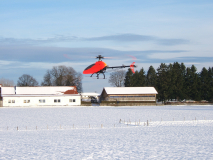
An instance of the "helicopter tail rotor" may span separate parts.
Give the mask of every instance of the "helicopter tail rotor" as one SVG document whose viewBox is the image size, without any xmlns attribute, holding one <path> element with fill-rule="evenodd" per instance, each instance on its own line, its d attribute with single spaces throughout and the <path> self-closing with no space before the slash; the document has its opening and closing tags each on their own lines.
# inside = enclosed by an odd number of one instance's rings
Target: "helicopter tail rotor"
<svg viewBox="0 0 213 160">
<path fill-rule="evenodd" d="M 136 63 L 134 61 L 130 66 L 131 71 L 134 73 L 135 73 L 134 68 L 135 67 L 137 66 L 133 65 Z"/>
</svg>

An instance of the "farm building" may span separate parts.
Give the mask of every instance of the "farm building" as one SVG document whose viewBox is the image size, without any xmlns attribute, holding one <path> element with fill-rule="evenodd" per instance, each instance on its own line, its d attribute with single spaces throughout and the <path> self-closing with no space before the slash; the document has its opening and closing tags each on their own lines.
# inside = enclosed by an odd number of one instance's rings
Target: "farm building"
<svg viewBox="0 0 213 160">
<path fill-rule="evenodd" d="M 32 87 L 15 87 L 17 86 L 11 87 L 1 87 L 0 85 L 0 92 L 1 106 L 7 107 L 14 106 L 64 106 L 81 105 L 81 96 L 79 95 L 75 86 L 52 86 Z"/>
<path fill-rule="evenodd" d="M 156 94 L 158 94 L 155 88 L 153 87 L 105 87 L 102 92 L 100 97 L 101 105 L 119 105 L 117 106 L 123 105 L 121 106 L 130 105 L 156 105 Z"/>
</svg>

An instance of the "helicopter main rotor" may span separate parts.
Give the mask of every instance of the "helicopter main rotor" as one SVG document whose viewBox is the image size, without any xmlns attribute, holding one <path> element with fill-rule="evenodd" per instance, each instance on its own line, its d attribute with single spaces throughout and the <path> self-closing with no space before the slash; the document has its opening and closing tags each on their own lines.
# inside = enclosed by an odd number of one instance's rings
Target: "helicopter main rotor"
<svg viewBox="0 0 213 160">
<path fill-rule="evenodd" d="M 104 57 L 100 55 L 99 54 L 96 58 L 97 60 L 98 58 L 100 62 L 102 58 L 103 60 L 104 58 Z"/>
<path fill-rule="evenodd" d="M 98 61 L 103 61 L 100 59 L 112 59 L 116 57 L 104 57 L 101 55 L 99 55 L 95 58 L 98 59 L 100 60 Z"/>
</svg>

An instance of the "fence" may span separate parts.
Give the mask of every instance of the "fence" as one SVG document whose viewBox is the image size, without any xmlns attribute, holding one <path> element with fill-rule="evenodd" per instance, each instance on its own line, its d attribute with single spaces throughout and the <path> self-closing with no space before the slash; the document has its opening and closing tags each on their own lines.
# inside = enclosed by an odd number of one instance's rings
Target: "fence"
<svg viewBox="0 0 213 160">
<path fill-rule="evenodd" d="M 74 124 L 70 125 L 59 125 L 51 126 L 47 125 L 37 126 L 22 126 L 24 125 L 16 126 L 10 126 L 0 127 L 0 131 L 35 131 L 54 130 L 65 130 L 84 129 L 101 129 L 124 128 L 134 127 L 145 126 L 153 126 L 151 127 L 160 126 L 180 126 L 187 125 L 191 126 L 198 125 L 202 125 L 207 124 L 205 125 L 211 124 L 212 126 L 213 120 L 206 120 L 205 116 L 203 119 L 204 120 L 199 120 L 195 117 L 194 119 L 188 120 L 187 121 L 185 117 L 182 118 L 184 119 L 177 121 L 176 122 L 174 117 L 171 121 L 163 121 L 163 118 L 162 118 L 158 121 L 152 121 L 151 119 L 144 121 L 139 120 L 131 121 L 129 118 L 128 120 L 122 119 L 119 120 L 118 123 L 114 124 L 105 124 L 107 125 L 101 124 L 97 124 L 77 125 Z"/>
</svg>

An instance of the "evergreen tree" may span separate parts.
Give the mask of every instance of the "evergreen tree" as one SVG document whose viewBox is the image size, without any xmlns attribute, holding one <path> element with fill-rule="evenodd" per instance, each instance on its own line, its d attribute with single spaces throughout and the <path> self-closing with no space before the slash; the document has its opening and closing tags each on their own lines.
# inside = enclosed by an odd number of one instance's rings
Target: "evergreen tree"
<svg viewBox="0 0 213 160">
<path fill-rule="evenodd" d="M 210 85 L 210 81 L 208 71 L 205 67 L 203 67 L 200 73 L 200 77 L 201 87 L 200 85 L 201 91 L 200 89 L 201 99 L 203 100 L 207 100 L 209 99 L 210 91 L 210 87 L 209 89 Z"/>
<path fill-rule="evenodd" d="M 184 64 L 180 64 L 177 62 L 175 62 L 171 67 L 171 89 L 172 89 L 171 93 L 172 99 L 180 100 L 184 99 L 184 80 L 185 72 L 185 68 Z"/>
<path fill-rule="evenodd" d="M 143 68 L 141 68 L 141 69 L 138 74 L 139 74 L 139 78 L 138 81 L 139 79 L 138 84 L 139 87 L 143 87 L 146 86 L 146 77 L 145 72 Z"/>
<path fill-rule="evenodd" d="M 132 79 L 130 87 L 140 87 L 140 81 L 139 76 L 139 72 L 136 70 L 132 77 Z"/>
<path fill-rule="evenodd" d="M 198 73 L 196 72 L 197 70 L 195 66 L 193 64 L 190 69 L 189 66 L 186 70 L 185 82 L 186 94 L 187 99 L 200 100 L 201 98 L 201 96 L 199 90 L 200 92 L 200 81 Z"/>
<path fill-rule="evenodd" d="M 167 87 L 168 85 L 167 94 L 168 96 L 167 97 L 168 101 L 170 98 L 170 100 L 175 99 L 174 91 L 175 89 L 174 90 L 175 86 L 174 83 L 173 79 L 174 81 L 173 75 L 174 77 L 173 72 L 173 65 L 170 63 L 168 66 L 167 73 L 166 71 L 167 80 L 166 78 L 167 82 Z"/>
<path fill-rule="evenodd" d="M 181 101 L 182 100 L 185 99 L 186 95 L 185 82 L 186 69 L 186 65 L 185 67 L 184 63 L 181 63 L 180 68 L 181 75 L 183 83 L 182 81 L 183 85 L 182 83 L 182 91 L 179 96 L 180 96 Z"/>
<path fill-rule="evenodd" d="M 146 85 L 149 86 L 156 87 L 156 79 L 157 77 L 156 72 L 153 66 L 150 66 L 147 73 L 146 78 Z"/>
<path fill-rule="evenodd" d="M 192 90 L 193 98 L 194 100 L 199 101 L 201 100 L 201 96 L 200 89 L 201 91 L 200 86 L 201 82 L 200 81 L 199 75 L 196 73 L 194 78 L 194 82 L 192 86 Z"/>
<path fill-rule="evenodd" d="M 157 70 L 157 86 L 156 84 L 158 93 L 157 97 L 160 98 L 158 99 L 165 102 L 168 98 L 170 96 L 168 95 L 169 83 L 171 82 L 170 77 L 170 75 L 168 73 L 168 67 L 165 63 L 161 63 L 160 67 Z"/>
<path fill-rule="evenodd" d="M 124 83 L 125 87 L 141 87 L 146 85 L 146 77 L 145 72 L 143 68 L 138 72 L 139 71 L 135 71 L 135 73 L 133 74 L 130 68 L 129 68 L 126 74 Z"/>
<path fill-rule="evenodd" d="M 211 69 L 209 66 L 208 72 L 209 86 L 209 95 L 207 100 L 213 102 L 213 95 L 212 97 L 213 93 L 213 66 Z"/>
<path fill-rule="evenodd" d="M 133 76 L 133 73 L 130 68 L 129 68 L 127 72 L 126 73 L 124 82 L 124 86 L 127 87 L 131 87 L 133 82 L 132 83 L 133 79 L 132 81 L 133 77 L 132 79 Z"/>
<path fill-rule="evenodd" d="M 193 83 L 192 76 L 192 72 L 190 68 L 191 67 L 187 67 L 186 69 L 185 80 L 184 89 L 185 87 L 185 99 L 192 99 L 191 92 L 192 88 L 191 87 L 192 81 Z"/>
</svg>

